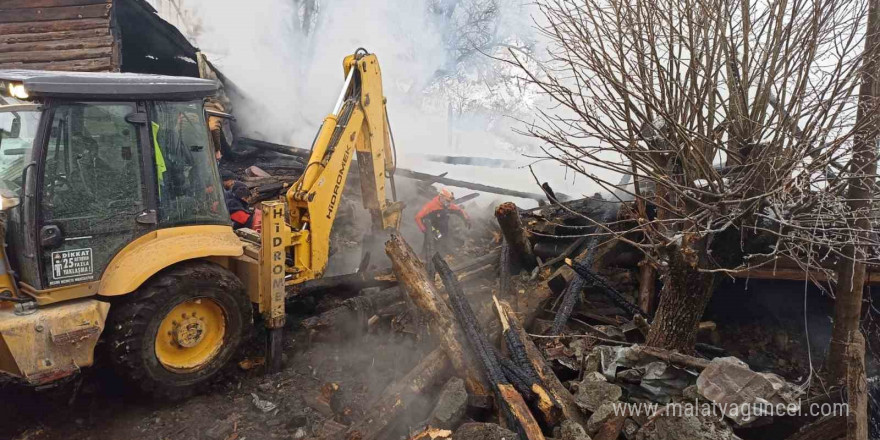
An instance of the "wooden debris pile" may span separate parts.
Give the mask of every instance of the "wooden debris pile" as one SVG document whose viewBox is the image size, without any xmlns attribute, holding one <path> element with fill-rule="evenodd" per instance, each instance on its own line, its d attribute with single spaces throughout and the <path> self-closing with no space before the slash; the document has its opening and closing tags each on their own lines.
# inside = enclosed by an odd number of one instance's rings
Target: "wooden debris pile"
<svg viewBox="0 0 880 440">
<path fill-rule="evenodd" d="M 700 340 L 693 353 L 684 354 L 643 345 L 651 324 L 652 304 L 656 303 L 653 272 L 646 277 L 639 253 L 621 241 L 604 238 L 603 228 L 626 228 L 627 219 L 621 216 L 617 205 L 593 197 L 523 211 L 511 203 L 500 204 L 495 213 L 501 241 L 478 257 L 450 266 L 448 258 L 436 253 L 430 259 L 437 276 L 429 276 L 424 258 L 401 237 L 394 234 L 385 247 L 392 264 L 391 270 L 379 273 L 365 272 L 357 280 L 347 279 L 349 292 L 340 306 L 301 322 L 314 337 L 355 337 L 365 331 L 408 332 L 433 348 L 409 371 L 386 386 L 358 417 L 346 419 L 343 427 L 325 438 L 356 440 L 396 438 L 419 439 L 637 439 L 695 439 L 699 440 L 768 438 L 755 433 L 772 433 L 773 438 L 809 438 L 801 428 L 810 423 L 825 433 L 841 434 L 844 418 L 788 417 L 754 410 L 770 407 L 804 411 L 803 390 L 775 374 L 755 371 L 719 346 L 715 322 L 702 323 Z M 429 414 L 417 410 L 426 398 L 437 403 Z M 308 286 L 292 296 L 310 294 Z"/>
</svg>

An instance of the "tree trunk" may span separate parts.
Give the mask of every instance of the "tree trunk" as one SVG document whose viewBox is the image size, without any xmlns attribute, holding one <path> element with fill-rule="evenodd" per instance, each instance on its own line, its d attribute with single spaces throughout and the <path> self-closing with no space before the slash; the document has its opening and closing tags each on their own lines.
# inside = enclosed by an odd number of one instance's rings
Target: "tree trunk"
<svg viewBox="0 0 880 440">
<path fill-rule="evenodd" d="M 845 382 L 849 414 L 847 416 L 847 440 L 868 440 L 869 431 L 868 410 L 868 397 L 865 364 L 865 340 L 860 331 L 856 330 L 849 335 L 846 353 L 847 361 Z"/>
<path fill-rule="evenodd" d="M 709 273 L 700 273 L 685 257 L 681 249 L 675 249 L 670 253 L 669 266 L 664 281 L 656 314 L 646 341 L 646 345 L 690 354 L 694 349 L 699 323 L 712 294 L 714 282 L 714 275 Z M 705 239 L 692 244 L 694 252 L 705 256 L 706 248 Z"/>
<path fill-rule="evenodd" d="M 857 129 L 849 171 L 851 178 L 847 194 L 848 206 L 856 217 L 854 226 L 858 232 L 857 241 L 864 242 L 871 226 L 869 215 L 877 166 L 877 143 L 880 138 L 880 81 L 877 76 L 880 71 L 880 0 L 870 0 L 860 92 L 856 124 Z M 850 258 L 840 260 L 837 276 L 837 286 L 832 333 L 826 366 L 830 380 L 837 382 L 841 380 L 846 369 L 845 356 L 847 337 L 859 328 L 865 273 L 865 266 L 860 260 L 864 260 L 867 248 L 865 244 L 854 243 L 844 247 L 843 254 Z"/>
</svg>

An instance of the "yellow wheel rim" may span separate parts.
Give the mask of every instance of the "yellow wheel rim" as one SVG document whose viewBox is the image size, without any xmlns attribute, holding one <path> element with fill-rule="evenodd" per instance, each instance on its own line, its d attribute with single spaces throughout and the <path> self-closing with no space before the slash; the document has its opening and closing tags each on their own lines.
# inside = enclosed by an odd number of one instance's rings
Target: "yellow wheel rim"
<svg viewBox="0 0 880 440">
<path fill-rule="evenodd" d="M 155 350 L 157 358 L 164 367 L 173 371 L 188 371 L 197 370 L 203 367 L 216 357 L 223 345 L 226 328 L 226 316 L 221 306 L 215 301 L 209 298 L 197 298 L 178 304 L 165 316 L 159 327 L 155 343 Z"/>
</svg>

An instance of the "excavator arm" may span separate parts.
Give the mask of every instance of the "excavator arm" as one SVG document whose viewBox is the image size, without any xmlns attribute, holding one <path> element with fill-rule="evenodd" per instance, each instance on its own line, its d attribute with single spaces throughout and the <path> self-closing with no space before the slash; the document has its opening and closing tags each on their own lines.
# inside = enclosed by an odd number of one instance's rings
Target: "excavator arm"
<svg viewBox="0 0 880 440">
<path fill-rule="evenodd" d="M 343 89 L 332 113 L 326 117 L 316 137 L 304 173 L 286 193 L 288 224 L 293 234 L 292 241 L 294 265 L 287 270 L 293 275 L 288 283 L 295 284 L 322 276 L 327 264 L 331 230 L 342 201 L 343 193 L 352 161 L 357 158 L 363 205 L 371 214 L 373 232 L 398 229 L 403 204 L 396 201 L 393 181 L 394 161 L 393 141 L 388 122 L 379 64 L 376 56 L 359 48 L 354 54 L 346 57 L 343 63 L 345 78 Z M 391 189 L 391 201 L 388 193 Z"/>
<path fill-rule="evenodd" d="M 314 141 L 308 162 L 302 175 L 287 192 L 284 200 L 264 202 L 261 207 L 263 219 L 258 273 L 248 277 L 248 282 L 254 284 L 257 302 L 267 328 L 267 361 L 270 371 L 278 371 L 281 366 L 281 334 L 286 318 L 285 308 L 286 286 L 299 284 L 323 276 L 329 256 L 330 234 L 340 206 L 352 161 L 357 158 L 364 207 L 371 213 L 373 232 L 398 229 L 403 203 L 395 201 L 393 174 L 395 165 L 393 140 L 388 121 L 379 65 L 376 56 L 359 48 L 353 55 L 347 56 L 343 62 L 345 81 L 341 94 L 331 114 L 325 118 Z M 392 200 L 387 200 L 390 187 Z"/>
</svg>

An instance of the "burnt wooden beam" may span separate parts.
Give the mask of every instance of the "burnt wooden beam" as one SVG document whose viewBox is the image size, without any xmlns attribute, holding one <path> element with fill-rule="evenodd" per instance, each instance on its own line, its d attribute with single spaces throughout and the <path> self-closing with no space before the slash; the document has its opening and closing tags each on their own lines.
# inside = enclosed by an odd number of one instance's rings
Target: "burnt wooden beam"
<svg viewBox="0 0 880 440">
<path fill-rule="evenodd" d="M 505 240 L 508 244 L 509 249 L 512 254 L 521 267 L 531 271 L 536 265 L 536 259 L 529 240 L 527 231 L 525 230 L 516 205 L 510 202 L 506 202 L 498 206 L 495 211 L 495 215 Z"/>
<path fill-rule="evenodd" d="M 484 370 L 497 397 L 500 408 L 506 416 L 508 421 L 520 435 L 529 440 L 543 440 L 544 436 L 537 422 L 528 408 L 522 396 L 510 382 L 505 374 L 500 362 L 493 347 L 478 324 L 476 316 L 468 303 L 464 293 L 454 274 L 446 262 L 439 254 L 434 254 L 433 261 L 436 269 L 446 289 L 451 307 L 466 336 L 470 346 L 482 363 Z"/>
<path fill-rule="evenodd" d="M 496 301 L 496 308 L 502 324 L 502 331 L 506 338 L 516 339 L 518 344 L 522 346 L 528 362 L 550 396 L 559 406 L 564 419 L 571 420 L 582 425 L 586 425 L 586 419 L 576 404 L 573 396 L 567 388 L 563 385 L 519 321 L 509 305 Z"/>
<path fill-rule="evenodd" d="M 786 440 L 826 440 L 841 439 L 846 436 L 846 417 L 840 416 L 826 416 L 804 426 L 797 432 L 786 438 Z"/>
<path fill-rule="evenodd" d="M 512 190 L 498 187 L 442 177 L 401 168 L 395 169 L 395 176 L 417 180 L 470 189 L 483 192 L 535 200 L 544 200 L 545 196 L 541 194 Z"/>
<path fill-rule="evenodd" d="M 363 330 L 367 325 L 368 319 L 382 308 L 403 300 L 403 295 L 397 287 L 347 299 L 340 306 L 327 311 L 319 315 L 305 319 L 301 322 L 301 326 L 306 329 L 323 335 L 356 333 Z"/>
<path fill-rule="evenodd" d="M 556 315 L 555 315 L 553 324 L 550 330 L 550 334 L 557 335 L 561 333 L 563 329 L 580 299 L 582 290 L 586 287 L 587 281 L 581 276 L 575 275 L 563 292 L 561 304 Z M 591 236 L 588 240 L 586 245 L 586 250 L 580 257 L 575 260 L 579 264 L 590 268 L 594 267 L 600 247 L 600 236 Z M 612 205 L 607 209 L 603 210 L 598 217 L 597 222 L 603 224 L 607 223 L 618 216 L 619 205 Z"/>
<path fill-rule="evenodd" d="M 565 262 L 574 269 L 577 274 L 585 280 L 592 287 L 598 288 L 605 296 L 611 300 L 614 305 L 623 310 L 631 317 L 642 314 L 642 312 L 639 308 L 631 303 L 615 288 L 603 277 L 590 268 L 583 264 L 575 262 L 569 259 Z"/>
<path fill-rule="evenodd" d="M 412 303 L 426 319 L 431 333 L 435 335 L 449 358 L 456 372 L 464 379 L 468 389 L 474 395 L 488 395 L 490 389 L 484 373 L 473 361 L 471 354 L 464 346 L 465 337 L 461 329 L 456 323 L 451 311 L 437 291 L 432 279 L 428 277 L 424 264 L 408 244 L 397 234 L 393 234 L 385 246 L 386 252 L 391 260 L 394 273 Z"/>
<path fill-rule="evenodd" d="M 311 153 L 310 150 L 298 148 L 290 146 L 244 137 L 236 140 L 237 143 L 273 152 L 284 155 L 297 157 L 304 159 L 308 159 Z"/>
<path fill-rule="evenodd" d="M 345 431 L 343 438 L 347 440 L 378 440 L 386 438 L 383 434 L 386 428 L 408 407 L 418 399 L 424 399 L 423 393 L 446 377 L 450 365 L 449 358 L 443 349 L 437 348 L 426 356 L 406 375 L 387 386 L 376 400 L 370 405 L 369 409 L 361 419 L 356 421 Z"/>
<path fill-rule="evenodd" d="M 704 359 L 695 357 L 655 347 L 640 345 L 631 347 L 634 351 L 646 355 L 671 363 L 681 366 L 688 367 L 700 371 L 708 367 L 711 361 Z"/>
<path fill-rule="evenodd" d="M 311 280 L 288 287 L 287 292 L 288 301 L 306 296 L 329 292 L 339 293 L 344 292 L 355 292 L 366 288 L 375 287 L 386 288 L 395 286 L 397 282 L 393 272 L 389 269 L 375 271 L 359 272 L 348 274 L 332 276 Z M 346 296 L 344 293 L 339 296 Z"/>
<path fill-rule="evenodd" d="M 511 250 L 508 241 L 502 237 L 502 244 L 499 265 L 499 294 L 506 296 L 512 294 L 511 287 L 511 279 L 512 273 L 511 264 Z"/>
</svg>

